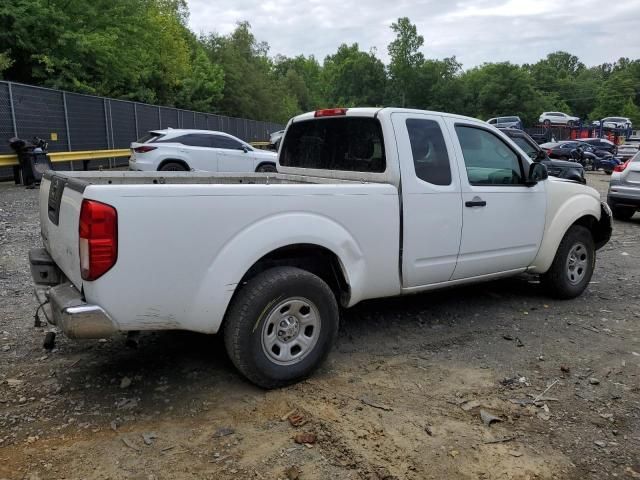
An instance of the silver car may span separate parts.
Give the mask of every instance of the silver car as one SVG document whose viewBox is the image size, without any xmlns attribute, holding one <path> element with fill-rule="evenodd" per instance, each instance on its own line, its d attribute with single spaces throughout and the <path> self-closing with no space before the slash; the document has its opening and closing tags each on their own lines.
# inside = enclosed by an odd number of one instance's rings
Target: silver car
<svg viewBox="0 0 640 480">
<path fill-rule="evenodd" d="M 487 124 L 488 123 L 498 128 L 513 128 L 522 129 L 522 123 L 521 119 L 517 116 L 505 116 L 503 117 L 497 117 L 487 120 Z"/>
<path fill-rule="evenodd" d="M 614 218 L 622 220 L 629 220 L 640 207 L 640 151 L 623 164 L 614 168 L 611 178 L 607 198 L 607 202 L 612 211 Z"/>
</svg>

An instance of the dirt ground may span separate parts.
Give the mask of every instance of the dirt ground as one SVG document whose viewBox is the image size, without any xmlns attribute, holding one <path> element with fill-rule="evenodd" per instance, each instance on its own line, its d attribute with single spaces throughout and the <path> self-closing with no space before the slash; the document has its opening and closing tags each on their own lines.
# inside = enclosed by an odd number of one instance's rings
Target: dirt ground
<svg viewBox="0 0 640 480">
<path fill-rule="evenodd" d="M 600 251 L 592 283 L 582 297 L 572 301 L 554 301 L 544 295 L 534 277 L 527 276 L 470 287 L 403 298 L 367 302 L 344 312 L 339 341 L 325 365 L 311 379 L 289 388 L 267 392 L 250 385 L 234 371 L 219 338 L 182 332 L 144 334 L 137 348 L 126 347 L 124 336 L 100 341 L 72 341 L 59 336 L 56 349 L 48 353 L 42 347 L 45 329 L 32 326 L 36 308 L 26 256 L 29 249 L 40 245 L 36 192 L 0 183 L 0 479 L 406 479 L 507 479 L 640 478 L 640 213 L 628 222 L 615 222 L 613 240 Z M 608 178 L 602 173 L 589 174 L 589 183 L 605 193 Z M 293 438 L 302 431 L 317 435 L 315 444 L 297 444 Z M 294 410 L 304 424 L 295 428 L 285 417 Z M 486 427 L 480 412 L 499 418 Z"/>
</svg>

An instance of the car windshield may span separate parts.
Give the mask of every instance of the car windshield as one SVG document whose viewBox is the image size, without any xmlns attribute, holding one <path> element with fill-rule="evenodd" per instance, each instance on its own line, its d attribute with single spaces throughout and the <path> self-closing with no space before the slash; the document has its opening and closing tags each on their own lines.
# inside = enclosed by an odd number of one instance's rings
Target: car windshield
<svg viewBox="0 0 640 480">
<path fill-rule="evenodd" d="M 524 137 L 520 137 L 516 136 L 511 138 L 514 143 L 519 147 L 531 158 L 536 158 L 538 152 L 537 148 L 529 143 Z"/>
</svg>

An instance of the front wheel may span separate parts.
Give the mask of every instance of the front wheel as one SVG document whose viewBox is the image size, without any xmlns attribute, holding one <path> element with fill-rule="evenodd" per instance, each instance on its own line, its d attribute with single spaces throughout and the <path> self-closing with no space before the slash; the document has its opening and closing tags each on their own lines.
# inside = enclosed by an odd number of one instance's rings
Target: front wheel
<svg viewBox="0 0 640 480">
<path fill-rule="evenodd" d="M 318 367 L 328 354 L 338 332 L 339 318 L 338 306 L 334 294 L 324 281 L 310 272 L 292 267 L 277 267 L 265 271 L 250 279 L 235 296 L 225 318 L 224 337 L 227 353 L 238 370 L 253 383 L 263 388 L 271 389 L 287 385 L 306 377 Z"/>
<path fill-rule="evenodd" d="M 551 123 L 550 120 L 546 119 L 543 122 L 543 124 L 545 127 L 549 127 Z"/>
<path fill-rule="evenodd" d="M 542 284 L 553 297 L 561 299 L 568 299 L 577 297 L 584 291 L 591 279 L 595 266 L 595 245 L 590 231 L 585 227 L 578 225 L 573 225 L 566 233 L 559 246 L 550 269 L 541 277 Z"/>
</svg>

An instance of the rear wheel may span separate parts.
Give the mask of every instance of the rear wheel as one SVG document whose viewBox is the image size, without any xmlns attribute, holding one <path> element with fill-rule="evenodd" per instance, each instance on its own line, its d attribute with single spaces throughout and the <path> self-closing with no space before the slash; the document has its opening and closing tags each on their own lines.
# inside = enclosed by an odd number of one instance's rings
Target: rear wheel
<svg viewBox="0 0 640 480">
<path fill-rule="evenodd" d="M 337 335 L 339 320 L 338 306 L 334 294 L 324 281 L 312 273 L 293 267 L 277 267 L 265 271 L 250 279 L 235 296 L 225 318 L 224 333 L 225 346 L 230 358 L 238 370 L 253 383 L 264 388 L 277 388 L 297 381 L 307 376 L 317 368 L 326 357 Z"/>
<path fill-rule="evenodd" d="M 573 121 L 568 121 L 567 124 L 568 127 L 573 127 L 574 123 Z"/>
<path fill-rule="evenodd" d="M 546 127 L 549 127 L 551 123 L 550 120 L 547 119 L 543 121 L 543 125 Z"/>
<path fill-rule="evenodd" d="M 187 169 L 183 164 L 176 162 L 168 162 L 164 164 L 163 164 L 161 168 L 158 170 L 163 171 L 187 171 Z"/>
<path fill-rule="evenodd" d="M 565 299 L 575 298 L 581 294 L 589 283 L 595 267 L 595 248 L 593 238 L 590 231 L 585 227 L 578 225 L 573 225 L 566 233 L 559 246 L 550 269 L 541 277 L 541 281 L 549 293 L 556 298 Z"/>
<path fill-rule="evenodd" d="M 612 207 L 612 213 L 614 218 L 620 220 L 628 220 L 632 218 L 635 213 L 635 208 L 631 207 L 617 206 Z"/>
<path fill-rule="evenodd" d="M 275 165 L 271 164 L 262 164 L 257 168 L 256 172 L 261 173 L 276 173 L 277 171 Z"/>
</svg>

